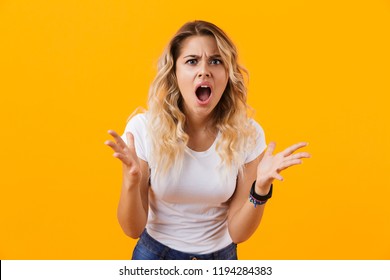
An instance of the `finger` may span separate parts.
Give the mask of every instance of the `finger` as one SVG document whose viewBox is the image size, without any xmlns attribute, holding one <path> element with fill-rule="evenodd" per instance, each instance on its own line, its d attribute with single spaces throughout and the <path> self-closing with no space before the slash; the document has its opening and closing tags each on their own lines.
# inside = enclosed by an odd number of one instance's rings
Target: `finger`
<svg viewBox="0 0 390 280">
<path fill-rule="evenodd" d="M 285 180 L 284 179 L 280 174 L 275 172 L 274 177 L 273 175 L 274 179 L 281 181 Z"/>
<path fill-rule="evenodd" d="M 126 147 L 126 144 L 120 136 L 113 130 L 108 130 L 108 134 L 109 134 L 114 138 L 116 142 L 122 149 Z"/>
<path fill-rule="evenodd" d="M 126 156 L 124 154 L 115 152 L 113 155 L 116 159 L 117 158 L 122 161 L 122 163 L 128 166 L 131 166 L 131 162 L 129 158 Z"/>
<path fill-rule="evenodd" d="M 283 151 L 280 153 L 285 157 L 290 155 L 300 148 L 307 146 L 307 143 L 305 142 L 301 142 L 296 144 L 295 144 L 287 148 Z"/>
<path fill-rule="evenodd" d="M 127 146 L 130 150 L 135 151 L 135 146 L 134 141 L 135 143 L 134 136 L 131 132 L 127 132 L 126 134 L 127 140 Z"/>
<path fill-rule="evenodd" d="M 302 163 L 302 160 L 300 159 L 295 159 L 291 160 L 287 160 L 285 161 L 279 166 L 278 171 L 279 172 L 284 170 L 294 165 L 297 165 Z"/>
<path fill-rule="evenodd" d="M 134 174 L 134 175 L 138 173 L 139 173 L 140 169 L 138 168 L 134 165 L 132 165 L 129 171 L 130 174 Z"/>
<path fill-rule="evenodd" d="M 128 150 L 131 157 L 136 160 L 138 158 L 135 147 L 135 142 L 134 135 L 132 133 L 128 132 L 127 131 L 126 135 L 128 143 Z"/>
<path fill-rule="evenodd" d="M 265 155 L 271 156 L 273 153 L 276 146 L 276 143 L 274 142 L 270 142 L 267 149 L 265 153 Z"/>
<path fill-rule="evenodd" d="M 297 154 L 290 155 L 288 159 L 290 160 L 291 159 L 309 158 L 312 156 L 307 152 L 301 152 L 299 153 L 295 153 Z"/>
<path fill-rule="evenodd" d="M 110 140 L 106 140 L 104 144 L 108 146 L 114 150 L 114 152 L 120 152 L 118 153 L 122 152 L 122 149 L 117 144 Z"/>
</svg>

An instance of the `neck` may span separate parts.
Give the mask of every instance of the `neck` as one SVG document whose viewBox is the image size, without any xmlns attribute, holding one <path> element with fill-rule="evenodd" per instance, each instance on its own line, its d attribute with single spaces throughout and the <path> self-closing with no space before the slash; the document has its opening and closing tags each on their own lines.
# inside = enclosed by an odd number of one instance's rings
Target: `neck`
<svg viewBox="0 0 390 280">
<path fill-rule="evenodd" d="M 189 135 L 194 134 L 208 132 L 212 132 L 216 129 L 211 127 L 210 128 L 211 119 L 210 117 L 204 118 L 199 118 L 188 116 L 186 116 L 186 122 L 185 129 L 186 131 Z"/>
</svg>

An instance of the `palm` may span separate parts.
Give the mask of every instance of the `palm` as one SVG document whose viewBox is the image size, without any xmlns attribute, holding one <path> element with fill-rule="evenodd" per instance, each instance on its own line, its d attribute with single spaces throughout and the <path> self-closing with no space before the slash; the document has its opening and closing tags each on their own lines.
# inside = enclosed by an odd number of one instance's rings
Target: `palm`
<svg viewBox="0 0 390 280">
<path fill-rule="evenodd" d="M 273 154 L 276 144 L 273 142 L 271 142 L 263 157 L 258 166 L 257 171 L 257 178 L 263 181 L 272 181 L 275 179 L 282 181 L 284 179 L 280 174 L 281 171 L 286 169 L 294 165 L 300 164 L 302 162 L 301 158 L 309 158 L 310 154 L 306 152 L 302 152 L 294 154 L 294 152 L 301 148 L 306 146 L 308 144 L 304 142 L 295 144 L 287 148 L 283 151 L 274 155 Z"/>
<path fill-rule="evenodd" d="M 123 164 L 124 170 L 129 177 L 133 180 L 139 180 L 140 176 L 140 165 L 138 157 L 135 150 L 134 141 L 134 136 L 130 132 L 126 133 L 127 140 L 128 144 L 126 144 L 118 134 L 114 131 L 111 130 L 107 132 L 117 141 L 115 142 L 109 140 L 104 143 L 111 147 L 114 152 L 113 156 L 119 159 Z"/>
</svg>

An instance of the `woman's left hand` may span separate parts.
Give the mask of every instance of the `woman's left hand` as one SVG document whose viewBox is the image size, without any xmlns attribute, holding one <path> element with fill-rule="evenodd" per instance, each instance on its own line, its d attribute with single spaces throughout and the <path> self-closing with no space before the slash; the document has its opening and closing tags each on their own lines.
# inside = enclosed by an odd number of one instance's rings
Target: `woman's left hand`
<svg viewBox="0 0 390 280">
<path fill-rule="evenodd" d="M 307 152 L 301 152 L 294 154 L 294 152 L 303 147 L 307 146 L 307 142 L 301 142 L 293 145 L 285 149 L 285 150 L 274 155 L 273 154 L 276 144 L 275 142 L 271 142 L 268 147 L 262 159 L 259 164 L 257 169 L 256 192 L 260 194 L 260 195 L 264 195 L 268 193 L 270 186 L 274 179 L 278 180 L 283 181 L 283 178 L 280 174 L 280 172 L 294 165 L 302 164 L 302 158 L 310 158 L 311 155 Z"/>
</svg>

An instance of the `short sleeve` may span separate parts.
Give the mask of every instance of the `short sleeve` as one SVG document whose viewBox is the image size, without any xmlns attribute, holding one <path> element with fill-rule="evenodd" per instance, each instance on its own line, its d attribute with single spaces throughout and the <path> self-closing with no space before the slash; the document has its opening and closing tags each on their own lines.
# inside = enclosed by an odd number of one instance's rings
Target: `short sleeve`
<svg viewBox="0 0 390 280">
<path fill-rule="evenodd" d="M 149 149 L 147 145 L 147 122 L 146 115 L 144 114 L 138 114 L 129 120 L 124 131 L 124 132 L 121 137 L 127 145 L 127 139 L 126 135 L 127 131 L 132 133 L 134 137 L 135 149 L 138 157 L 142 159 L 143 160 L 148 162 L 149 154 Z"/>
<path fill-rule="evenodd" d="M 256 139 L 255 148 L 247 154 L 245 161 L 245 163 L 248 163 L 252 161 L 258 157 L 266 148 L 265 136 L 264 131 L 262 128 L 255 120 L 251 119 L 250 122 L 255 128 L 256 130 Z"/>
</svg>

